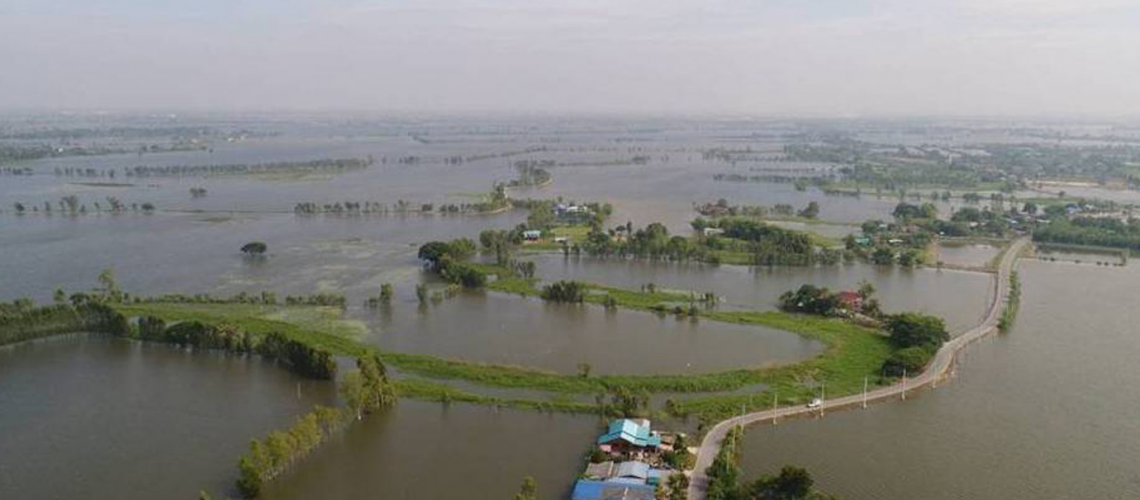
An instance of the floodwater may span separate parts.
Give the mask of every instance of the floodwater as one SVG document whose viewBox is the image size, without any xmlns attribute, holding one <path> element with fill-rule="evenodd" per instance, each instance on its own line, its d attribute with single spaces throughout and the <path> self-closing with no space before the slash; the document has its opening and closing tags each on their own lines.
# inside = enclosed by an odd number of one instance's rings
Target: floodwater
<svg viewBox="0 0 1140 500">
<path fill-rule="evenodd" d="M 562 373 L 576 373 L 581 362 L 590 364 L 594 373 L 647 374 L 701 373 L 792 362 L 813 357 L 823 351 L 825 345 L 791 333 L 762 327 L 732 324 L 707 320 L 678 319 L 672 315 L 662 316 L 647 312 L 622 310 L 608 311 L 599 306 L 580 304 L 551 304 L 535 298 L 522 298 L 499 293 L 464 292 L 433 306 L 421 309 L 411 306 L 396 308 L 389 314 L 380 313 L 372 340 L 385 349 L 502 364 L 530 366 Z"/>
<path fill-rule="evenodd" d="M 597 416 L 551 414 L 402 400 L 393 409 L 365 419 L 325 445 L 296 468 L 271 484 L 264 492 L 264 497 L 279 500 L 323 498 L 405 500 L 461 498 L 475 500 L 511 498 L 526 475 L 536 478 L 541 498 L 566 498 L 577 475 L 584 467 L 584 455 L 602 428 Z"/>
<path fill-rule="evenodd" d="M 1134 368 L 1140 353 L 1140 339 L 1135 334 L 1135 284 L 1140 277 L 1140 266 L 1104 268 L 1027 260 L 1020 264 L 1024 296 L 1014 329 L 969 348 L 955 380 L 902 401 L 877 404 L 867 410 L 838 411 L 820 420 L 802 420 L 752 428 L 745 439 L 743 465 L 749 477 L 775 471 L 785 463 L 805 466 L 813 473 L 820 488 L 850 500 L 913 498 L 936 500 L 979 498 L 1022 500 L 1078 498 L 1134 499 L 1140 488 L 1140 419 L 1140 372 Z"/>
<path fill-rule="evenodd" d="M 938 252 L 937 261 L 953 265 L 979 267 L 985 266 L 1000 253 L 1001 249 L 992 245 L 980 243 L 941 242 L 938 246 Z"/>
<path fill-rule="evenodd" d="M 664 222 L 674 234 L 688 234 L 694 205 L 725 199 L 734 205 L 792 204 L 798 209 L 816 200 L 823 221 L 842 224 L 780 224 L 840 238 L 868 218 L 889 219 L 898 197 L 825 196 L 816 189 L 798 192 L 792 184 L 716 182 L 715 173 L 758 174 L 753 168 L 813 168 L 766 160 L 736 165 L 702 158 L 706 148 L 751 149 L 778 157 L 786 135 L 801 131 L 795 124 L 477 123 L 460 121 L 358 123 L 351 120 L 222 122 L 226 126 L 280 131 L 283 134 L 214 147 L 214 151 L 62 158 L 28 163 L 41 175 L 0 177 L 0 301 L 26 296 L 48 301 L 56 287 L 73 293 L 92 287 L 102 268 L 114 268 L 120 284 L 132 294 L 276 291 L 280 294 L 341 293 L 350 298 L 349 316 L 370 326 L 368 340 L 388 349 L 572 372 L 589 362 L 595 373 L 692 373 L 791 361 L 818 353 L 820 345 L 783 332 L 599 308 L 567 306 L 493 293 L 465 293 L 422 309 L 415 303 L 414 284 L 432 280 L 416 260 L 417 246 L 430 240 L 477 236 L 483 228 L 509 228 L 525 220 L 525 212 L 489 216 L 296 216 L 290 212 L 297 202 L 470 203 L 494 184 L 515 177 L 514 160 L 555 160 L 552 185 L 539 189 L 512 190 L 511 196 L 608 202 L 614 205 L 612 224 Z M 1139 458 L 1127 438 L 1139 435 L 1127 416 L 1135 414 L 1135 342 L 1127 335 L 1129 274 L 1103 274 L 1117 284 L 1096 292 L 1101 274 L 1121 270 L 1025 263 L 1026 300 L 1015 332 L 973 349 L 963 376 L 948 386 L 905 402 L 750 433 L 746 465 L 752 474 L 790 461 L 809 466 L 823 486 L 848 498 L 1124 498 L 1120 493 L 1140 490 L 1135 474 L 1123 469 Z M 301 380 L 263 361 L 96 338 L 67 338 L 0 349 L 0 498 L 191 498 L 200 489 L 228 492 L 248 439 L 285 425 L 315 404 L 333 402 L 332 385 Z M 543 498 L 562 498 L 581 469 L 581 458 L 600 427 L 596 418 L 401 400 L 396 407 L 350 428 L 269 487 L 268 498 L 510 498 L 525 474 L 537 477 Z M 887 269 L 862 264 L 792 269 L 533 256 L 543 279 L 575 278 L 634 289 L 648 283 L 679 290 L 713 291 L 726 299 L 720 307 L 773 309 L 778 295 L 808 282 L 834 289 L 855 288 L 862 279 L 876 287 L 885 311 L 919 310 L 944 317 L 958 333 L 979 320 L 990 293 L 991 276 L 957 271 Z M 138 165 L 255 163 L 369 156 L 388 159 L 363 171 L 273 178 L 66 178 L 51 174 L 55 167 L 122 168 Z M 89 206 L 112 195 L 127 203 L 154 203 L 156 214 L 13 214 L 14 202 L 41 207 L 73 193 Z M 384 283 L 394 283 L 397 297 L 389 311 L 366 311 L 359 305 Z M 490 155 L 546 147 L 547 150 L 447 165 L 441 161 L 451 155 Z M 270 247 L 266 259 L 248 259 L 238 253 L 242 244 L 258 239 Z M 82 185 L 84 181 L 130 183 L 119 188 Z M 189 187 L 207 187 L 206 198 L 190 198 Z M 411 166 L 394 160 L 419 155 L 425 161 Z M 646 166 L 625 161 L 637 154 L 651 157 Z M 1072 304 L 1088 304 L 1099 316 L 1073 310 Z"/>
<path fill-rule="evenodd" d="M 53 500 L 192 498 L 201 488 L 216 493 L 230 493 L 236 474 L 236 462 L 252 438 L 287 425 L 316 404 L 330 405 L 336 401 L 332 383 L 304 380 L 261 359 L 180 350 L 172 347 L 80 334 L 0 348 L 0 486 L 0 498 Z"/>
</svg>

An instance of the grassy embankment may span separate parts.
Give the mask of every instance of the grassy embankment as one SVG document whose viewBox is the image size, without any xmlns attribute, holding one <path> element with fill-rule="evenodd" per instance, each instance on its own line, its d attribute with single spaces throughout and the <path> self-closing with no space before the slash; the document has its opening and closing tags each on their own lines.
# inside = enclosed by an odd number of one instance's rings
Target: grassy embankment
<svg viewBox="0 0 1140 500">
<path fill-rule="evenodd" d="M 1018 313 L 1020 302 L 1021 287 L 1018 272 L 1012 271 L 1009 277 L 1009 289 L 1007 301 L 998 322 L 998 327 L 1001 332 L 1008 332 L 1012 327 Z"/>
<path fill-rule="evenodd" d="M 697 318 L 785 330 L 826 344 L 825 353 L 800 363 L 771 367 L 752 367 L 695 375 L 602 375 L 585 377 L 571 374 L 560 374 L 531 368 L 446 359 L 427 355 L 384 351 L 344 335 L 353 329 L 312 311 L 295 311 L 316 308 L 256 306 L 235 304 L 190 304 L 149 303 L 114 306 L 127 316 L 153 315 L 168 321 L 196 320 L 208 323 L 229 324 L 259 336 L 275 332 L 338 355 L 355 356 L 376 352 L 384 362 L 407 374 L 434 379 L 458 379 L 492 387 L 528 389 L 567 394 L 599 394 L 622 388 L 634 391 L 704 393 L 735 390 L 760 383 L 777 392 L 782 402 L 801 402 L 813 396 L 815 382 L 826 380 L 829 395 L 842 395 L 861 390 L 864 375 L 876 380 L 879 369 L 892 350 L 885 337 L 877 331 L 839 320 L 771 311 L 718 311 L 701 308 Z M 598 409 L 592 404 L 560 400 L 503 399 L 464 392 L 430 380 L 406 379 L 396 382 L 401 396 L 440 401 L 456 401 L 550 411 L 590 412 Z M 690 294 L 668 291 L 642 292 L 588 284 L 587 303 L 602 304 L 608 294 L 615 299 L 619 307 L 638 310 L 661 310 L 689 302 Z M 674 402 L 673 410 L 709 421 L 740 410 L 742 404 L 751 409 L 763 407 L 764 401 L 770 401 L 770 392 L 753 395 L 717 395 Z M 507 278 L 491 283 L 490 290 L 532 296 L 540 294 L 536 281 L 518 278 Z"/>
<path fill-rule="evenodd" d="M 678 377 L 691 380 L 684 386 L 662 389 L 666 391 L 714 392 L 731 390 L 750 385 L 763 384 L 769 389 L 759 394 L 720 395 L 675 401 L 672 410 L 682 414 L 694 415 L 702 419 L 716 419 L 740 410 L 742 405 L 750 411 L 765 408 L 775 390 L 782 402 L 795 403 L 810 400 L 815 394 L 814 382 L 826 381 L 829 395 L 839 396 L 862 391 L 864 377 L 871 377 L 873 382 L 879 382 L 879 372 L 884 361 L 890 356 L 892 349 L 886 337 L 877 331 L 838 319 L 792 314 L 776 311 L 721 311 L 701 309 L 698 318 L 747 325 L 761 326 L 786 331 L 824 343 L 828 347 L 823 354 L 803 362 L 773 367 L 740 369 L 724 372 Z M 666 291 L 653 293 L 626 290 L 589 284 L 585 299 L 587 303 L 603 304 L 607 294 L 615 298 L 620 307 L 639 310 L 660 310 L 659 305 L 685 303 L 691 298 L 689 294 Z M 531 296 L 540 295 L 536 281 L 517 278 L 508 278 L 491 283 L 492 290 Z M 647 375 L 622 377 L 603 376 L 596 379 L 623 383 L 639 389 L 651 390 L 656 384 L 645 384 L 649 379 L 664 384 L 675 383 L 676 376 Z"/>
</svg>

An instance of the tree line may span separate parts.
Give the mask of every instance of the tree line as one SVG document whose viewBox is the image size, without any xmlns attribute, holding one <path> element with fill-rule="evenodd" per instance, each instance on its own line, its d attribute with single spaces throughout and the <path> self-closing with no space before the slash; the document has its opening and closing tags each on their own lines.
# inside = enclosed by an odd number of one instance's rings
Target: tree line
<svg viewBox="0 0 1140 500">
<path fill-rule="evenodd" d="M 125 175 L 137 177 L 175 177 L 229 175 L 242 175 L 319 172 L 328 173 L 337 173 L 363 169 L 375 163 L 372 157 L 362 158 L 320 159 L 308 161 L 287 161 L 247 164 L 191 165 L 172 165 L 168 166 L 142 165 L 124 168 Z"/>
<path fill-rule="evenodd" d="M 396 398 L 394 389 L 387 377 L 385 367 L 376 354 L 357 358 L 357 371 L 349 373 L 340 381 L 338 388 L 346 405 L 343 409 L 318 406 L 309 413 L 301 417 L 288 429 L 271 432 L 263 438 L 251 440 L 249 451 L 238 460 L 239 476 L 235 483 L 243 498 L 255 498 L 260 495 L 264 485 L 304 458 L 328 439 L 331 434 L 365 415 L 392 404 Z"/>
<path fill-rule="evenodd" d="M 127 335 L 141 340 L 168 343 L 198 349 L 212 349 L 238 354 L 255 354 L 282 364 L 293 372 L 309 378 L 327 380 L 334 378 L 337 371 L 337 365 L 332 353 L 289 338 L 278 332 L 256 335 L 232 325 L 211 325 L 196 321 L 184 321 L 168 325 L 163 319 L 151 316 L 138 317 L 136 329 Z"/>
</svg>

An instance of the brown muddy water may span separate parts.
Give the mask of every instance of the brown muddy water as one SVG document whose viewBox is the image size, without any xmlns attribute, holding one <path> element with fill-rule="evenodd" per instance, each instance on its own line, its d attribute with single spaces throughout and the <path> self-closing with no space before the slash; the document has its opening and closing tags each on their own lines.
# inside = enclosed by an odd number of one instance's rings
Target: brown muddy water
<svg viewBox="0 0 1140 500">
<path fill-rule="evenodd" d="M 906 499 L 945 500 L 992 498 L 1010 500 L 1067 499 L 1135 499 L 1140 489 L 1140 388 L 1140 371 L 1135 368 L 1140 355 L 1140 337 L 1136 336 L 1135 297 L 1140 267 L 1104 268 L 1028 260 L 1021 263 L 1023 299 L 1014 329 L 969 348 L 954 380 L 904 401 L 874 405 L 870 409 L 836 412 L 820 420 L 802 420 L 752 428 L 745 439 L 743 465 L 749 477 L 778 470 L 783 464 L 796 464 L 812 470 L 819 487 L 850 500 Z"/>
</svg>

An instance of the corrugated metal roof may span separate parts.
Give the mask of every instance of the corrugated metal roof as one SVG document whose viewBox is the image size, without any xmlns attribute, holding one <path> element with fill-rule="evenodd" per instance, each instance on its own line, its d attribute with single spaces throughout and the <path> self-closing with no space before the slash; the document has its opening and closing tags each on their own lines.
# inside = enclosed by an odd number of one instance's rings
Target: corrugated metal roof
<svg viewBox="0 0 1140 500">
<path fill-rule="evenodd" d="M 570 500 L 654 500 L 655 487 L 643 484 L 633 484 L 580 480 L 575 485 Z"/>
<path fill-rule="evenodd" d="M 643 480 L 648 477 L 649 465 L 643 462 L 635 461 L 626 461 L 618 464 L 616 474 L 615 472 L 614 477 L 630 478 L 637 478 Z"/>
<path fill-rule="evenodd" d="M 660 446 L 661 440 L 660 435 L 652 433 L 650 428 L 650 424 L 648 420 L 619 419 L 611 422 L 608 432 L 599 437 L 597 444 L 606 444 L 620 439 L 640 447 L 651 446 Z"/>
</svg>

